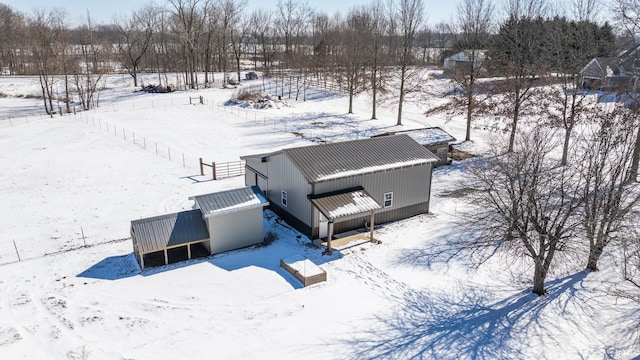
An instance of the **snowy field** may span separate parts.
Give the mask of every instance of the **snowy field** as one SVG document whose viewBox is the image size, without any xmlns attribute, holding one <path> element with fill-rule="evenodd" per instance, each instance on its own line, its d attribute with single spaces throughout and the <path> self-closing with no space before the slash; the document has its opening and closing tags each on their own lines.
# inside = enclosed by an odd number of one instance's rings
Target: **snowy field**
<svg viewBox="0 0 640 360">
<path fill-rule="evenodd" d="M 135 92 L 126 76 L 109 77 L 99 109 L 51 119 L 35 114 L 41 101 L 27 97 L 38 93 L 37 78 L 0 77 L 0 92 L 10 96 L 0 99 L 0 325 L 0 359 L 411 359 L 630 359 L 640 354 L 636 328 L 640 315 L 637 304 L 609 294 L 622 285 L 613 269 L 614 255 L 605 255 L 600 273 L 584 273 L 579 261 L 549 276 L 545 298 L 530 294 L 530 269 L 528 263 L 516 263 L 497 256 L 479 265 L 463 252 L 456 254 L 447 244 L 462 234 L 460 211 L 467 203 L 452 191 L 464 186 L 465 161 L 434 170 L 431 213 L 376 227 L 376 236 L 382 243 L 351 246 L 328 257 L 267 210 L 265 228 L 279 235 L 274 243 L 141 272 L 131 252 L 130 220 L 192 208 L 189 196 L 244 186 L 242 176 L 212 182 L 210 173 L 201 177 L 197 158 L 210 162 L 237 161 L 240 156 L 326 141 L 353 139 L 398 129 L 391 99 L 378 109 L 378 120 L 370 120 L 370 99 L 363 95 L 355 100 L 355 114 L 348 115 L 346 96 L 313 91 L 306 102 L 283 98 L 293 106 L 256 111 L 221 106 L 236 90 L 218 88 L 162 94 Z M 428 98 L 406 106 L 403 129 L 438 125 L 458 139 L 464 139 L 464 119 L 445 115 L 426 118 L 422 113 L 426 108 L 447 102 L 448 81 L 432 78 Z M 279 260 L 298 255 L 311 259 L 326 271 L 329 281 L 306 288 L 279 266 Z M 465 144 L 465 148 L 481 154 L 492 138 L 501 134 L 476 128 L 474 144 Z M 190 99 L 202 96 L 205 104 L 190 104 Z"/>
</svg>

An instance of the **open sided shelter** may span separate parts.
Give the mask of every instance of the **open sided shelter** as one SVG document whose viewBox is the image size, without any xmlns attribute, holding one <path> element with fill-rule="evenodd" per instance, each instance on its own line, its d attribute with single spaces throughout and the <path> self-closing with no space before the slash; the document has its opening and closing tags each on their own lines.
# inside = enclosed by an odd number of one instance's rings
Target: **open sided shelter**
<svg viewBox="0 0 640 360">
<path fill-rule="evenodd" d="M 186 251 L 186 259 L 192 259 L 192 246 L 204 247 L 206 254 L 214 254 L 246 247 L 263 242 L 264 236 L 262 209 L 269 204 L 259 188 L 255 186 L 196 196 L 191 198 L 195 203 L 197 209 L 132 221 L 131 226 L 131 232 L 134 254 L 141 268 L 145 269 L 146 258 L 162 256 L 164 265 L 176 261 L 172 258 L 172 252 L 182 250 Z M 179 256 L 173 256 L 178 260 L 184 260 Z"/>
<path fill-rule="evenodd" d="M 429 128 L 425 128 L 382 133 L 374 136 L 373 137 L 387 136 L 401 134 L 406 134 L 420 144 L 425 147 L 439 158 L 435 165 L 438 166 L 449 164 L 449 159 L 448 155 L 449 151 L 449 145 L 456 140 L 454 137 L 439 127 L 431 127 Z"/>
<path fill-rule="evenodd" d="M 141 268 L 144 269 L 145 265 L 145 259 L 155 254 L 163 256 L 165 265 L 171 262 L 170 253 L 173 249 L 185 248 L 187 252 L 187 258 L 191 260 L 191 255 L 192 245 L 204 243 L 208 243 L 209 239 L 209 235 L 200 210 L 191 210 L 149 218 L 131 221 L 131 234 L 133 245 L 133 252 Z"/>
<path fill-rule="evenodd" d="M 332 234 L 367 227 L 373 229 L 374 223 L 394 221 L 429 211 L 429 205 L 432 167 L 439 160 L 436 156 L 409 136 L 399 135 L 284 149 L 273 153 L 245 156 L 241 158 L 246 161 L 245 184 L 259 186 L 270 202 L 270 207 L 290 224 L 312 239 L 325 238 L 331 240 Z"/>
</svg>

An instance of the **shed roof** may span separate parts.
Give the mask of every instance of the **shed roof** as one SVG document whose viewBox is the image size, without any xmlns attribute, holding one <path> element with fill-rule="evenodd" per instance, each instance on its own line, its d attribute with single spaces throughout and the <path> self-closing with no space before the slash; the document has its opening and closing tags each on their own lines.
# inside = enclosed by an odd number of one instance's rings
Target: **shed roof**
<svg viewBox="0 0 640 360">
<path fill-rule="evenodd" d="M 361 187 L 349 189 L 337 193 L 321 194 L 311 197 L 311 201 L 316 208 L 328 219 L 333 220 L 337 218 L 364 213 L 381 208 L 380 204 L 369 194 Z"/>
<path fill-rule="evenodd" d="M 197 208 L 201 210 L 204 217 L 220 215 L 258 207 L 268 206 L 269 202 L 261 191 L 258 186 L 253 186 L 207 194 L 190 197 L 190 199 L 195 200 Z"/>
<path fill-rule="evenodd" d="M 168 248 L 184 244 L 207 240 L 210 236 L 200 210 L 191 210 L 149 218 L 131 221 L 131 229 L 140 252 L 143 254 L 162 250 Z"/>
<path fill-rule="evenodd" d="M 285 149 L 281 151 L 288 156 L 294 164 L 301 172 L 308 182 L 318 182 L 379 171 L 436 162 L 438 158 L 433 154 L 407 135 L 392 136 L 348 141 Z"/>
<path fill-rule="evenodd" d="M 387 136 L 397 134 L 407 134 L 413 139 L 420 144 L 424 146 L 434 145 L 441 144 L 447 144 L 457 140 L 453 136 L 445 131 L 439 127 L 431 127 L 429 128 L 416 129 L 408 130 L 404 130 L 393 132 L 382 133 L 374 136 L 374 137 Z"/>
</svg>

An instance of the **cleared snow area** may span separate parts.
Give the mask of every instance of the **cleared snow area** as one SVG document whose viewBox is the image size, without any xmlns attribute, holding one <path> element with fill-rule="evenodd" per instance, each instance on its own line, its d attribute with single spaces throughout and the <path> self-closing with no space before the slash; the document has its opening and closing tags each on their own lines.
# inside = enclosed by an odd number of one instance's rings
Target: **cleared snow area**
<svg viewBox="0 0 640 360">
<path fill-rule="evenodd" d="M 464 181 L 468 176 L 464 161 L 435 169 L 432 181 L 431 213 L 376 227 L 376 237 L 382 244 L 361 244 L 326 255 L 267 209 L 264 219 L 265 229 L 277 238 L 269 244 L 152 269 L 141 272 L 133 256 L 129 232 L 129 221 L 193 208 L 190 196 L 245 186 L 243 176 L 212 182 L 210 172 L 201 177 L 198 157 L 207 162 L 239 161 L 239 156 L 275 151 L 284 147 L 308 145 L 320 140 L 333 141 L 359 138 L 394 130 L 438 126 L 459 139 L 464 139 L 465 118 L 446 115 L 424 118 L 426 108 L 446 103 L 451 84 L 440 76 L 430 78 L 430 95 L 405 107 L 404 126 L 396 126 L 395 104 L 388 98 L 378 110 L 378 120 L 370 120 L 370 98 L 364 94 L 355 99 L 355 114 L 347 115 L 347 97 L 320 92 L 305 102 L 284 97 L 293 107 L 259 110 L 219 106 L 231 97 L 234 90 L 217 88 L 161 94 L 135 92 L 128 77 L 116 76 L 107 78 L 108 89 L 101 93 L 99 109 L 51 119 L 36 115 L 14 123 L 0 116 L 0 183 L 0 329 L 0 359 L 413 359 L 628 359 L 638 355 L 637 326 L 640 313 L 637 304 L 611 294 L 624 286 L 615 270 L 615 254 L 605 254 L 600 272 L 585 273 L 582 258 L 569 263 L 548 276 L 548 296 L 540 297 L 530 294 L 531 271 L 529 263 L 496 256 L 481 264 L 464 250 L 452 248 L 450 241 L 463 236 Z M 306 288 L 278 265 L 280 260 L 299 254 L 325 269 L 329 281 Z M 37 94 L 37 78 L 0 77 L 0 91 L 13 96 Z M 488 118 L 472 130 L 475 141 L 462 147 L 477 154 L 487 150 L 490 137 L 507 135 L 483 127 L 494 120 Z M 11 97 L 0 98 L 0 115 L 26 99 Z M 189 97 L 204 97 L 205 104 L 189 105 Z"/>
</svg>

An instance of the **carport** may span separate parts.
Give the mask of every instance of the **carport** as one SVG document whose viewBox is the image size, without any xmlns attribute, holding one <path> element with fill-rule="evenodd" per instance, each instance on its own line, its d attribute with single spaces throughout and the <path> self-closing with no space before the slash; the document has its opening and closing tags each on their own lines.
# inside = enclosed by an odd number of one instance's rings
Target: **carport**
<svg viewBox="0 0 640 360">
<path fill-rule="evenodd" d="M 163 258 L 165 265 L 178 261 L 183 260 L 180 254 L 186 252 L 186 258 L 191 260 L 193 253 L 193 247 L 203 246 L 208 249 L 209 234 L 200 210 L 192 210 L 171 214 L 131 221 L 131 233 L 133 244 L 133 252 L 142 270 L 145 266 L 145 259 L 150 260 L 158 257 Z M 204 252 L 208 256 L 208 251 Z"/>
</svg>

